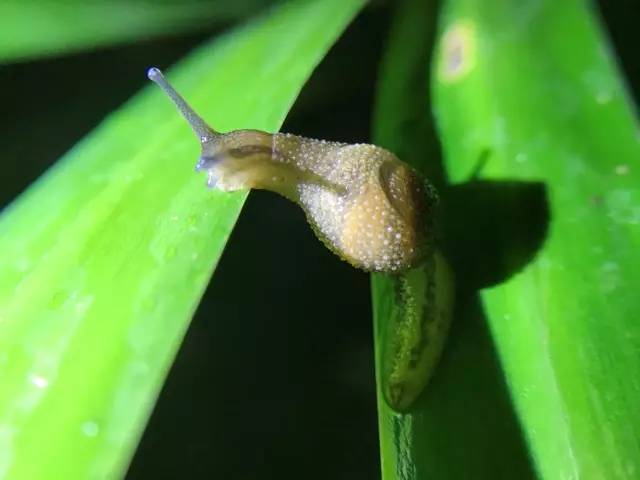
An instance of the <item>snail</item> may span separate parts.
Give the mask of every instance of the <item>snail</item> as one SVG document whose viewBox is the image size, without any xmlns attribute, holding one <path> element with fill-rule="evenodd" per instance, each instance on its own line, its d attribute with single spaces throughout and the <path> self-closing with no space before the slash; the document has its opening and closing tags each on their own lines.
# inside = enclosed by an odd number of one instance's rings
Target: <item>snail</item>
<svg viewBox="0 0 640 480">
<path fill-rule="evenodd" d="M 273 191 L 300 205 L 317 237 L 333 252 L 355 267 L 366 271 L 390 275 L 395 285 L 397 305 L 387 323 L 381 359 L 381 382 L 385 400 L 395 411 L 405 411 L 410 407 L 428 382 L 443 348 L 451 316 L 451 276 L 446 263 L 434 244 L 433 220 L 437 197 L 433 188 L 413 169 L 387 150 L 371 144 L 352 144 L 312 139 L 285 133 L 269 133 L 257 130 L 238 130 L 222 133 L 211 128 L 168 83 L 159 69 L 150 67 L 148 75 L 173 101 L 201 142 L 201 154 L 195 169 L 206 173 L 208 186 L 227 192 L 253 188 Z"/>
</svg>

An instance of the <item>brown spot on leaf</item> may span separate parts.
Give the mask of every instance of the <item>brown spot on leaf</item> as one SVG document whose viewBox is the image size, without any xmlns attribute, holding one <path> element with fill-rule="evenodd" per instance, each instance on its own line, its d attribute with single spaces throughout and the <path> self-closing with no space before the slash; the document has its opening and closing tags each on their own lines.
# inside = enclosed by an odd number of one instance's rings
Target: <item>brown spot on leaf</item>
<svg viewBox="0 0 640 480">
<path fill-rule="evenodd" d="M 467 74 L 473 68 L 476 58 L 476 38 L 474 25 L 470 22 L 466 20 L 459 20 L 451 25 L 445 32 L 442 38 L 441 47 L 440 78 L 444 81 L 449 82 L 453 82 L 458 80 Z"/>
</svg>

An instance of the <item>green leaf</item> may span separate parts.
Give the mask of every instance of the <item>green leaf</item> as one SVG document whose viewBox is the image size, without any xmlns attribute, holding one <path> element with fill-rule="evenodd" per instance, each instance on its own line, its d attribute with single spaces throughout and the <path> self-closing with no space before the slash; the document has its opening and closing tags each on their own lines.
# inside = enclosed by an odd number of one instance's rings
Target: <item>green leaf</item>
<svg viewBox="0 0 640 480">
<path fill-rule="evenodd" d="M 502 1 L 448 0 L 442 13 L 436 67 L 433 79 L 435 108 L 449 175 L 456 185 L 476 177 L 461 208 L 448 210 L 447 221 L 459 226 L 458 238 L 465 232 L 467 239 L 452 246 L 469 273 L 486 271 L 482 299 L 512 397 L 537 470 L 542 478 L 635 479 L 640 471 L 640 416 L 636 413 L 640 398 L 640 303 L 637 268 L 640 263 L 640 148 L 637 118 L 590 2 L 578 0 Z"/>
<path fill-rule="evenodd" d="M 205 178 L 192 172 L 200 149 L 188 126 L 157 87 L 149 86 L 71 151 L 1 215 L 0 228 L 0 477 L 13 479 L 82 478 L 112 478 L 121 476 L 131 457 L 192 314 L 216 264 L 247 193 L 226 194 L 205 189 Z M 222 131 L 240 128 L 277 130 L 307 77 L 362 5 L 360 1 L 320 0 L 289 4 L 200 48 L 167 76 L 212 125 Z"/>
<path fill-rule="evenodd" d="M 38 0 L 25 2 L 18 0 L 5 0 L 0 3 L 0 63 L 54 55 L 149 38 L 155 36 L 174 33 L 205 26 L 210 23 L 231 20 L 261 8 L 266 3 L 262 0 L 236 0 L 232 2 L 205 2 L 197 1 L 175 2 L 155 2 L 131 0 L 67 1 Z"/>
<path fill-rule="evenodd" d="M 406 479 L 531 478 L 532 471 L 508 397 L 477 295 L 462 279 L 458 279 L 456 305 L 451 332 L 443 356 L 432 380 L 408 414 L 398 414 L 388 407 L 382 394 L 379 368 L 380 348 L 385 342 L 385 323 L 391 314 L 395 297 L 390 278 L 375 274 L 372 278 L 382 476 L 385 480 Z M 389 149 L 421 171 L 446 194 L 439 151 L 429 111 L 429 66 L 435 19 L 435 2 L 408 0 L 400 4 L 392 28 L 381 70 L 374 120 L 374 141 Z"/>
</svg>

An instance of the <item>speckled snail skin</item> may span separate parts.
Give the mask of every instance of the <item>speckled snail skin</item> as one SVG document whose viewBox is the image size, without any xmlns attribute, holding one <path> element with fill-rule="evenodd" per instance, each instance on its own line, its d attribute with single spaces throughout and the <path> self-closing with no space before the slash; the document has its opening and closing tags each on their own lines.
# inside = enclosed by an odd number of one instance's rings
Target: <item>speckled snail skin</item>
<svg viewBox="0 0 640 480">
<path fill-rule="evenodd" d="M 399 306 L 388 323 L 388 345 L 383 346 L 382 369 L 383 391 L 390 406 L 399 411 L 407 409 L 425 386 L 442 350 L 450 319 L 450 293 L 438 296 L 437 279 L 448 271 L 445 263 L 432 244 L 432 220 L 436 197 L 434 191 L 413 169 L 383 148 L 367 144 L 350 144 L 311 139 L 284 133 L 268 133 L 256 130 L 237 130 L 222 134 L 212 129 L 195 113 L 169 84 L 158 68 L 150 68 L 147 76 L 164 90 L 176 105 L 200 140 L 202 151 L 196 169 L 206 172 L 209 186 L 228 192 L 250 188 L 271 190 L 299 204 L 318 237 L 328 248 L 355 267 L 368 271 L 394 275 Z"/>
</svg>

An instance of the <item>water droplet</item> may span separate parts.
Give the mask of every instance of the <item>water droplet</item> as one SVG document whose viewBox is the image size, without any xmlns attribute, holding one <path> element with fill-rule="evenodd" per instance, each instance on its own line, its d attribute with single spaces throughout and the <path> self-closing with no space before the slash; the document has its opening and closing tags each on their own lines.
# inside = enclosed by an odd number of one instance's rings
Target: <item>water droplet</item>
<svg viewBox="0 0 640 480">
<path fill-rule="evenodd" d="M 45 378 L 37 374 L 31 374 L 29 378 L 30 383 L 32 384 L 36 387 L 40 389 L 44 389 L 45 388 L 49 385 L 49 381 Z"/>
<path fill-rule="evenodd" d="M 597 93 L 596 99 L 597 103 L 603 105 L 608 103 L 612 100 L 612 96 L 611 92 L 607 91 L 601 91 Z"/>
<path fill-rule="evenodd" d="M 614 171 L 616 175 L 618 175 L 623 176 L 628 174 L 630 170 L 629 165 L 625 164 L 620 164 L 615 167 Z"/>
<path fill-rule="evenodd" d="M 96 422 L 92 421 L 85 421 L 81 426 L 81 432 L 86 436 L 91 438 L 96 437 L 99 433 L 99 426 Z"/>
</svg>

